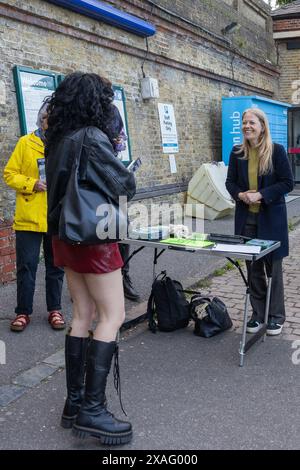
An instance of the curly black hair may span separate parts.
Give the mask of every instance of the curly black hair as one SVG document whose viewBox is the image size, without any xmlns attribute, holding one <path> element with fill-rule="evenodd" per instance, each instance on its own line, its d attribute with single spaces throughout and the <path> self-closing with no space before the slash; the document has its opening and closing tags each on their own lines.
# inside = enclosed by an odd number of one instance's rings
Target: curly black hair
<svg viewBox="0 0 300 470">
<path fill-rule="evenodd" d="M 113 105 L 112 105 L 114 94 L 111 82 L 94 73 L 75 72 L 66 76 L 53 94 L 50 100 L 48 110 L 48 128 L 45 134 L 46 138 L 46 147 L 47 149 L 57 142 L 63 136 L 68 132 L 77 129 L 88 126 L 94 126 L 105 132 L 105 128 L 113 113 Z"/>
</svg>

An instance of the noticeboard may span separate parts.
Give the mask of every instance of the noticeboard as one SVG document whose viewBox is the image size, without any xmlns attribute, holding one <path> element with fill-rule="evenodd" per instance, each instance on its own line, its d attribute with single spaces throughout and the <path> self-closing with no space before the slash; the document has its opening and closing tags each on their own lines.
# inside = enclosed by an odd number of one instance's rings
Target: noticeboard
<svg viewBox="0 0 300 470">
<path fill-rule="evenodd" d="M 20 126 L 22 135 L 32 132 L 36 129 L 37 114 L 45 98 L 50 97 L 57 87 L 58 74 L 24 67 L 16 66 L 14 68 L 14 75 L 19 113 Z"/>
<path fill-rule="evenodd" d="M 36 70 L 28 67 L 14 66 L 14 75 L 19 113 L 20 126 L 22 135 L 32 132 L 36 129 L 37 114 L 45 98 L 50 97 L 64 77 L 64 75 L 56 74 L 57 73 L 40 70 Z M 113 86 L 114 92 L 114 103 L 117 107 L 121 115 L 124 125 L 125 132 L 128 138 L 126 150 L 120 152 L 119 157 L 126 167 L 131 161 L 131 153 L 127 119 L 125 100 L 125 94 L 123 88 L 119 86 Z"/>
</svg>

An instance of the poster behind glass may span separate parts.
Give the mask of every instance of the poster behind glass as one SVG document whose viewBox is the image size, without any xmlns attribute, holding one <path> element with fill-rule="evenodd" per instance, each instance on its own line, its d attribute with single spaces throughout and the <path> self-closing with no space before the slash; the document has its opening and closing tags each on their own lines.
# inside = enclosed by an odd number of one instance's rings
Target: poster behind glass
<svg viewBox="0 0 300 470">
<path fill-rule="evenodd" d="M 36 122 L 38 112 L 44 100 L 52 95 L 58 85 L 63 79 L 65 75 L 59 75 L 53 72 L 42 71 L 20 66 L 14 66 L 14 76 L 16 88 L 21 131 L 22 135 L 32 132 L 37 128 Z M 131 153 L 125 102 L 125 97 L 123 88 L 114 85 L 114 103 L 117 107 L 121 115 L 124 125 L 124 129 L 128 139 L 126 143 L 126 149 L 119 154 L 118 156 L 126 167 L 131 162 Z"/>
<path fill-rule="evenodd" d="M 52 95 L 56 87 L 56 78 L 55 74 L 42 71 L 38 71 L 24 67 L 15 67 L 14 72 L 19 111 L 21 131 L 22 134 L 26 134 L 35 130 L 37 126 L 36 127 L 37 114 L 44 100 Z"/>
</svg>

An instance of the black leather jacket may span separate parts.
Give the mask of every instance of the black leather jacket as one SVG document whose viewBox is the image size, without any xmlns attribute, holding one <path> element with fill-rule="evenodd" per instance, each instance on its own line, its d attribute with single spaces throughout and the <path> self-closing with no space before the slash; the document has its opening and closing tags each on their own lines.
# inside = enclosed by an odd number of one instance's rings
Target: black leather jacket
<svg viewBox="0 0 300 470">
<path fill-rule="evenodd" d="M 64 196 L 74 160 L 79 153 L 82 145 L 79 174 L 85 181 L 85 183 L 100 187 L 108 196 L 114 200 L 118 201 L 119 196 L 127 196 L 128 202 L 135 194 L 136 190 L 135 179 L 133 173 L 129 172 L 118 158 L 116 158 L 111 144 L 107 136 L 102 131 L 95 127 L 90 126 L 72 132 L 63 137 L 55 146 L 49 149 L 46 156 L 46 171 L 48 202 L 48 232 L 52 234 L 57 234 L 61 207 L 61 202 Z"/>
</svg>

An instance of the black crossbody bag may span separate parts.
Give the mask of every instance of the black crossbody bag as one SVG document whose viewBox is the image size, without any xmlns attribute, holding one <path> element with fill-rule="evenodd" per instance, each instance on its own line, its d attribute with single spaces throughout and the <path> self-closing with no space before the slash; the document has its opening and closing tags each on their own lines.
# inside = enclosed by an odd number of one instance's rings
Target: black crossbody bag
<svg viewBox="0 0 300 470">
<path fill-rule="evenodd" d="M 125 206 L 121 205 L 105 193 L 105 180 L 100 186 L 99 182 L 92 182 L 87 179 L 87 171 L 88 159 L 83 150 L 86 130 L 83 129 L 78 152 L 74 160 L 65 195 L 61 203 L 61 209 L 59 221 L 59 239 L 71 244 L 91 245 L 116 242 L 127 237 L 128 226 L 127 213 L 127 197 Z"/>
</svg>

